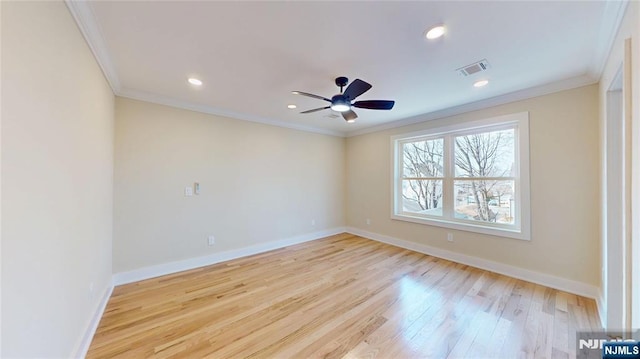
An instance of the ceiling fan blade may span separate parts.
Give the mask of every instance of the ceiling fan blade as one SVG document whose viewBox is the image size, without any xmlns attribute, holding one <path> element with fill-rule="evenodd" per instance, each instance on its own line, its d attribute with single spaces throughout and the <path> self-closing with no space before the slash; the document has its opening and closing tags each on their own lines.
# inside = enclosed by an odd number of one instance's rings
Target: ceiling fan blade
<svg viewBox="0 0 640 359">
<path fill-rule="evenodd" d="M 326 107 L 318 108 L 305 111 L 299 113 L 304 114 L 311 113 L 323 110 L 328 109 L 331 107 L 329 106 Z"/>
<path fill-rule="evenodd" d="M 293 94 L 301 95 L 318 99 L 328 101 L 326 102 L 331 102 L 331 100 L 321 96 L 308 93 L 300 91 L 292 91 Z"/>
<path fill-rule="evenodd" d="M 370 100 L 366 101 L 357 101 L 351 105 L 358 108 L 372 109 L 377 110 L 389 110 L 393 108 L 395 101 L 385 100 Z"/>
<path fill-rule="evenodd" d="M 353 100 L 367 91 L 373 86 L 366 82 L 359 79 L 356 79 L 349 85 L 343 94 L 345 96 L 351 100 Z"/>
<path fill-rule="evenodd" d="M 350 110 L 348 111 L 342 112 L 342 115 L 345 120 L 347 120 L 347 121 L 356 119 L 358 117 L 356 113 L 354 111 Z"/>
</svg>

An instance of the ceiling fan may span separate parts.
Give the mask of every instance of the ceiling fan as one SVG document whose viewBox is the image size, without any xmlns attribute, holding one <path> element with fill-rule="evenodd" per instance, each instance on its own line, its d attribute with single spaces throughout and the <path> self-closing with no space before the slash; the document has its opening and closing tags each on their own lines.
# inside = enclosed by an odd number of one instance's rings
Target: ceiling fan
<svg viewBox="0 0 640 359">
<path fill-rule="evenodd" d="M 343 93 L 343 88 L 348 82 L 348 78 L 344 77 L 339 77 L 335 79 L 336 85 L 340 87 L 340 93 L 335 95 L 330 99 L 320 96 L 300 91 L 292 91 L 293 94 L 305 96 L 323 100 L 331 103 L 329 106 L 313 109 L 301 112 L 301 114 L 306 114 L 331 108 L 333 110 L 341 113 L 344 119 L 349 123 L 353 123 L 358 116 L 352 109 L 352 107 L 377 110 L 391 110 L 396 101 L 386 100 L 372 100 L 351 102 L 356 98 L 370 89 L 372 85 L 359 79 L 354 80 Z"/>
</svg>

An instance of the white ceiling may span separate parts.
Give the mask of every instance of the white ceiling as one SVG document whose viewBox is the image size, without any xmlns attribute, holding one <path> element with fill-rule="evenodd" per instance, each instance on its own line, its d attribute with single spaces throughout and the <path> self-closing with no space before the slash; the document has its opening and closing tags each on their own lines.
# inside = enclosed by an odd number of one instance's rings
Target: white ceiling
<svg viewBox="0 0 640 359">
<path fill-rule="evenodd" d="M 244 119 L 339 135 L 355 134 L 469 108 L 469 103 L 494 104 L 514 93 L 521 97 L 596 82 L 627 3 L 616 1 L 498 1 L 350 2 L 302 1 L 296 2 L 114 1 L 68 2 L 69 6 L 117 95 L 135 98 Z M 359 117 L 355 124 L 348 124 L 341 118 L 327 118 L 331 110 L 307 114 L 299 111 L 325 106 L 327 102 L 290 94 L 293 89 L 330 97 L 338 92 L 333 79 L 345 75 L 351 80 L 359 78 L 372 84 L 373 88 L 357 100 L 388 99 L 397 101 L 392 111 L 356 110 Z M 465 77 L 454 70 L 485 58 L 491 65 L 489 71 Z M 433 41 L 423 38 L 426 29 L 441 22 L 448 28 L 444 37 Z M 191 75 L 204 81 L 202 88 L 194 88 L 185 81 Z M 479 89 L 471 85 L 480 78 L 490 79 L 489 85 Z M 287 104 L 297 104 L 297 110 L 287 109 Z"/>
</svg>

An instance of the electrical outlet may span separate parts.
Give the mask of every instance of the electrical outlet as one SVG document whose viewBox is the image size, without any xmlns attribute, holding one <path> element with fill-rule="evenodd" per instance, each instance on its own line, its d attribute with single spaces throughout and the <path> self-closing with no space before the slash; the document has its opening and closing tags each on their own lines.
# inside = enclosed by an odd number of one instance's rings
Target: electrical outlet
<svg viewBox="0 0 640 359">
<path fill-rule="evenodd" d="M 371 223 L 371 219 L 367 218 L 366 221 L 366 225 L 370 225 Z"/>
<path fill-rule="evenodd" d="M 209 237 L 208 235 L 208 245 L 211 246 L 215 244 L 215 237 L 214 235 L 210 235 Z"/>
<path fill-rule="evenodd" d="M 89 287 L 89 299 L 93 299 L 94 295 L 94 282 L 90 282 Z"/>
<path fill-rule="evenodd" d="M 193 188 L 191 186 L 187 186 L 186 188 L 185 186 L 185 190 L 184 193 L 185 197 L 188 197 L 193 196 Z"/>
<path fill-rule="evenodd" d="M 315 219 L 312 219 L 311 221 L 311 225 L 314 226 L 316 225 L 316 223 Z"/>
<path fill-rule="evenodd" d="M 447 233 L 447 241 L 450 242 L 454 242 L 453 235 L 452 233 Z"/>
</svg>

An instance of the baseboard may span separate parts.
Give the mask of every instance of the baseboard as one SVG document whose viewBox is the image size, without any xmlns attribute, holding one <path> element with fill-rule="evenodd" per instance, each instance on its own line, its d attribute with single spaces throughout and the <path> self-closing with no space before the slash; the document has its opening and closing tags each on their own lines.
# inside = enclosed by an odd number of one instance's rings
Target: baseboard
<svg viewBox="0 0 640 359">
<path fill-rule="evenodd" d="M 564 278 L 525 269 L 489 260 L 450 251 L 426 245 L 367 231 L 352 227 L 347 227 L 346 231 L 352 234 L 429 255 L 466 265 L 520 279 L 586 297 L 594 299 L 598 301 L 600 291 L 596 286 Z"/>
<path fill-rule="evenodd" d="M 352 227 L 336 227 L 336 228 L 310 233 L 281 240 L 273 241 L 239 249 L 217 253 L 210 255 L 143 268 L 132 271 L 113 274 L 113 282 L 105 291 L 99 305 L 92 318 L 84 335 L 73 356 L 75 358 L 84 358 L 88 350 L 115 286 L 196 268 L 265 252 L 346 232 L 366 238 L 429 255 L 531 282 L 586 297 L 595 299 L 602 326 L 606 328 L 604 312 L 604 299 L 600 290 L 595 286 L 488 260 L 401 239 L 367 231 Z"/>
<path fill-rule="evenodd" d="M 604 293 L 600 290 L 596 299 L 596 303 L 601 325 L 602 325 L 603 329 L 607 328 L 606 317 L 606 309 L 604 297 Z"/>
<path fill-rule="evenodd" d="M 269 251 L 334 235 L 346 232 L 345 227 L 337 227 L 331 229 L 314 232 L 280 240 L 263 243 L 247 247 L 184 260 L 167 263 L 114 274 L 113 279 L 114 285 L 120 285 L 139 281 L 165 275 L 201 267 Z"/>
<path fill-rule="evenodd" d="M 108 287 L 105 291 L 97 308 L 92 317 L 78 346 L 74 353 L 73 358 L 85 358 L 88 351 L 91 343 L 107 305 L 108 301 L 112 294 L 114 287 L 111 282 Z"/>
</svg>

